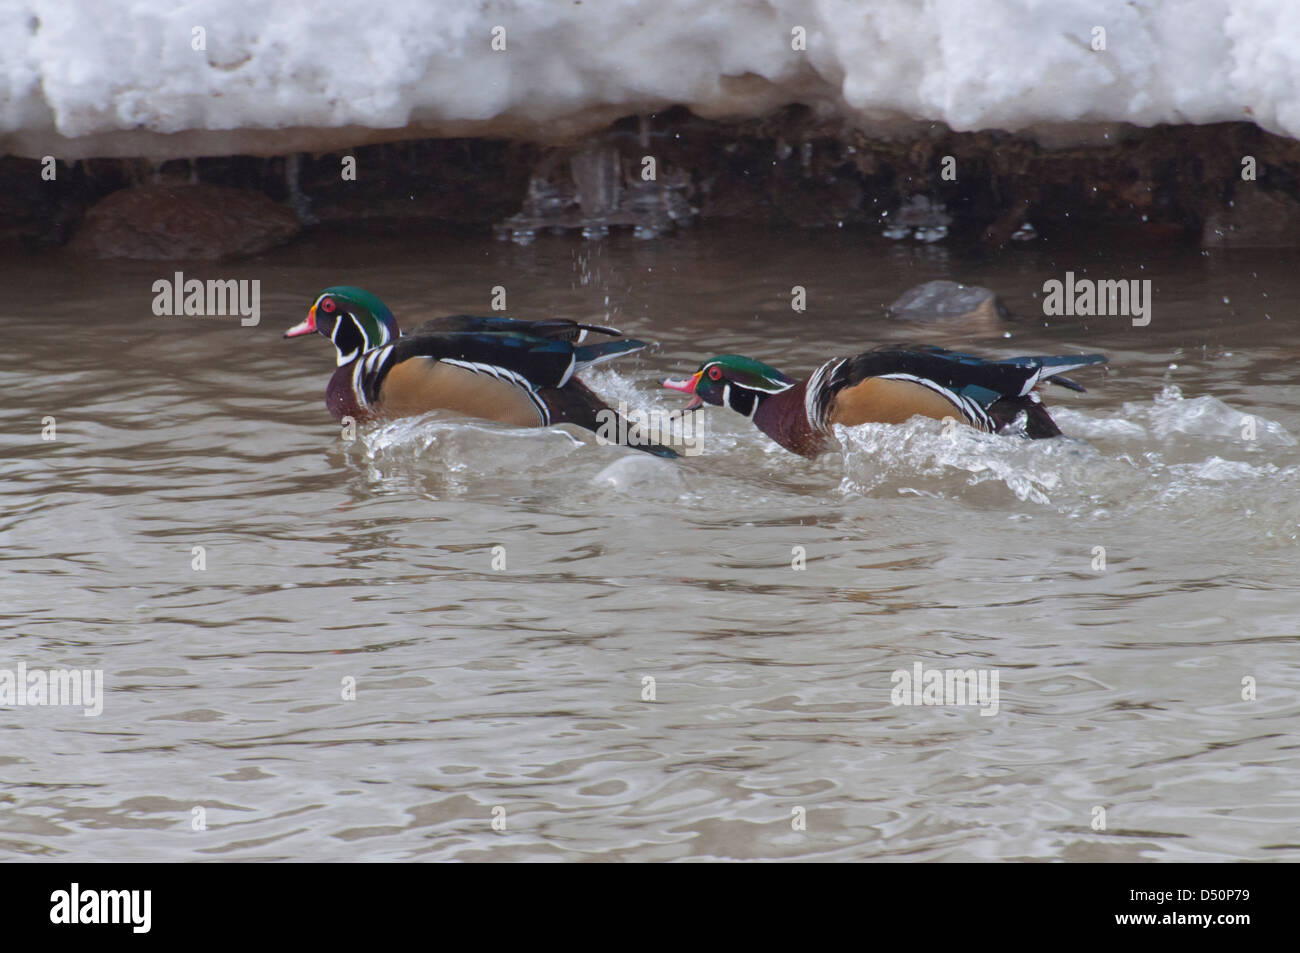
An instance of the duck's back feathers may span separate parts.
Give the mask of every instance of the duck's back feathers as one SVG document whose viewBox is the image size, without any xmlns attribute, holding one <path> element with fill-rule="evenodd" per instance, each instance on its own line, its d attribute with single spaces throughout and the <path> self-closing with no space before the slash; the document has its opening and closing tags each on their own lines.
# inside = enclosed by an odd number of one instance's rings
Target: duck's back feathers
<svg viewBox="0 0 1300 953">
<path fill-rule="evenodd" d="M 435 335 L 454 333 L 489 333 L 525 335 L 575 343 L 581 343 L 589 332 L 620 337 L 622 332 L 612 328 L 555 318 L 532 321 L 499 316 L 480 316 L 460 314 L 434 318 L 426 321 L 411 332 L 408 336 Z"/>
<path fill-rule="evenodd" d="M 1054 380 L 1057 376 L 1078 368 L 1107 361 L 1104 355 L 1096 354 L 1053 356 L 1022 356 L 1000 359 L 990 359 L 933 346 L 902 348 L 885 346 L 864 352 L 851 360 L 848 372 L 850 381 L 885 374 L 907 374 L 928 379 L 951 389 L 975 387 L 994 392 L 1002 396 L 1024 396 L 1040 383 L 1053 382 L 1077 390 L 1084 389 L 1069 379 Z"/>
<path fill-rule="evenodd" d="M 646 343 L 630 339 L 623 339 L 588 345 L 576 345 L 568 341 L 516 333 L 463 332 L 455 333 L 413 335 L 401 338 L 391 346 L 392 350 L 375 370 L 374 388 L 381 389 L 388 369 L 420 358 L 457 364 L 472 370 L 509 377 L 518 375 L 534 387 L 561 387 L 579 370 L 644 348 Z"/>
<path fill-rule="evenodd" d="M 931 346 L 904 348 L 885 346 L 821 367 L 810 380 L 809 417 L 824 424 L 893 423 L 918 415 L 940 418 L 961 415 L 970 425 L 996 432 L 1025 414 L 1025 435 L 1035 438 L 1061 434 L 1034 391 L 1049 382 L 1081 392 L 1083 388 L 1072 380 L 1058 376 L 1070 370 L 1106 361 L 1104 355 L 1024 356 L 1001 359 L 989 359 Z"/>
</svg>

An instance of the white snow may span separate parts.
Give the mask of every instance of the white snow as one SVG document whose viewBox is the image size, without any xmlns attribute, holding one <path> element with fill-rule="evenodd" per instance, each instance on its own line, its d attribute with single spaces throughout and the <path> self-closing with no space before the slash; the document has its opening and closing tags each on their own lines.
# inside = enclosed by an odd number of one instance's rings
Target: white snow
<svg viewBox="0 0 1300 953">
<path fill-rule="evenodd" d="M 878 133 L 900 133 L 935 120 L 962 131 L 995 128 L 1049 136 L 1093 137 L 1113 123 L 1200 123 L 1245 119 L 1284 136 L 1300 137 L 1300 0 L 481 0 L 189 0 L 0 0 L 0 151 L 32 156 L 150 155 L 155 157 L 336 148 L 404 135 L 503 134 L 555 140 L 601 126 L 618 116 L 681 104 L 709 117 L 750 116 L 789 102 L 804 102 Z M 794 28 L 806 30 L 807 50 L 791 49 Z M 505 27 L 505 51 L 493 51 L 493 27 Z M 1105 29 L 1105 50 L 1092 49 L 1094 27 Z M 195 28 L 202 28 L 206 48 L 195 50 Z"/>
</svg>

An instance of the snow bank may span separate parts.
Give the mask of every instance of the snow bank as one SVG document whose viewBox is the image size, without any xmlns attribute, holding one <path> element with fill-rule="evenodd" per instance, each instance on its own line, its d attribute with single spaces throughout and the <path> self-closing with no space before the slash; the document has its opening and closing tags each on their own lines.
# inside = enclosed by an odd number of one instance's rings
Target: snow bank
<svg viewBox="0 0 1300 953">
<path fill-rule="evenodd" d="M 680 103 L 707 117 L 749 116 L 789 102 L 804 102 L 882 134 L 914 127 L 916 121 L 941 121 L 960 131 L 994 128 L 1039 133 L 1117 122 L 1147 124 L 1251 120 L 1276 133 L 1300 138 L 1300 4 L 1292 0 L 490 0 L 331 0 L 327 4 L 249 0 L 0 0 L 0 150 L 30 156 L 149 155 L 154 157 L 338 148 L 407 133 L 425 135 L 516 135 L 551 141 L 579 134 L 621 115 Z M 493 50 L 494 28 L 504 28 L 504 50 Z M 1093 50 L 1097 27 L 1105 30 L 1105 50 Z"/>
</svg>

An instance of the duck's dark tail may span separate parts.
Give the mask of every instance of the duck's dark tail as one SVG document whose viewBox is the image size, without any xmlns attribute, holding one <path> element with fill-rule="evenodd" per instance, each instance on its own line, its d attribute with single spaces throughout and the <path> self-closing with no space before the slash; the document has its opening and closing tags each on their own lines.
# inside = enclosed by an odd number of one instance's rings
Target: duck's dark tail
<svg viewBox="0 0 1300 953">
<path fill-rule="evenodd" d="M 1063 435 L 1061 431 L 1035 391 L 1049 383 L 1077 392 L 1087 392 L 1084 386 L 1062 375 L 1067 372 L 1091 365 L 1106 363 L 1106 356 L 1099 354 L 1052 356 L 1028 356 L 1009 359 L 1002 363 L 1035 370 L 1035 375 L 1026 379 L 1021 395 L 1005 395 L 987 408 L 988 412 L 999 430 L 1012 425 L 1025 436 L 1034 439 L 1050 438 Z"/>
<path fill-rule="evenodd" d="M 1062 432 L 1036 394 L 1020 397 L 1005 397 L 998 400 L 986 409 L 999 432 L 1008 427 L 1014 425 L 1014 430 L 1031 439 L 1041 439 L 1061 436 Z M 1023 423 L 1016 422 L 1023 416 Z"/>
<path fill-rule="evenodd" d="M 646 342 L 626 338 L 617 340 L 605 341 L 593 344 L 573 345 L 573 353 L 576 371 L 646 348 Z"/>
<path fill-rule="evenodd" d="M 1096 364 L 1102 364 L 1107 362 L 1106 356 L 1101 354 L 1085 354 L 1081 355 L 1043 356 L 1026 357 L 1011 359 L 1016 362 L 1031 362 L 1041 367 L 1042 371 L 1038 379 L 1038 384 L 1052 383 L 1077 392 L 1086 392 L 1086 388 L 1074 381 L 1060 375 L 1079 368 Z"/>
<path fill-rule="evenodd" d="M 556 318 L 537 320 L 514 319 L 502 316 L 484 316 L 459 314 L 429 319 L 412 331 L 409 336 L 457 333 L 482 333 L 526 335 L 581 344 L 589 332 L 618 337 L 622 335 L 619 330 L 601 325 L 587 324 Z"/>
<path fill-rule="evenodd" d="M 625 445 L 663 458 L 676 458 L 679 454 L 671 448 L 646 440 L 641 428 L 621 415 L 575 377 L 571 377 L 561 388 L 541 388 L 538 392 L 546 403 L 554 423 L 571 423 L 594 432 L 605 442 Z"/>
</svg>

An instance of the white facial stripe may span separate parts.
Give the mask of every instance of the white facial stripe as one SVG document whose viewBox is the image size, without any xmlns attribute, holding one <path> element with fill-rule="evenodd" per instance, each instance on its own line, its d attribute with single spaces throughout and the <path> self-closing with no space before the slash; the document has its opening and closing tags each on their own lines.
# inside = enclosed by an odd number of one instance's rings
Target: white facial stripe
<svg viewBox="0 0 1300 953">
<path fill-rule="evenodd" d="M 354 350 L 345 356 L 339 347 L 337 340 L 337 334 L 342 325 L 342 314 L 336 312 L 334 316 L 334 326 L 331 332 L 330 338 L 338 350 L 337 363 L 340 367 L 356 357 L 357 352 Z"/>
<path fill-rule="evenodd" d="M 769 378 L 764 377 L 762 381 L 769 386 L 756 386 L 746 385 L 749 389 L 759 391 L 770 394 L 777 394 L 782 393 L 794 386 L 794 384 L 775 381 Z"/>
<path fill-rule="evenodd" d="M 793 387 L 795 382 L 788 383 L 779 381 L 760 375 L 761 384 L 754 384 L 747 382 L 741 386 L 746 389 L 767 394 L 779 394 Z M 714 367 L 723 367 L 718 361 L 707 365 L 702 370 L 704 376 L 712 380 L 708 373 Z"/>
<path fill-rule="evenodd" d="M 741 414 L 748 419 L 753 420 L 760 403 L 760 396 L 763 392 L 741 385 L 736 385 L 737 389 L 751 397 L 750 411 L 744 412 L 732 405 L 731 398 L 732 384 L 724 384 L 722 397 L 723 405 L 728 409 Z"/>
<path fill-rule="evenodd" d="M 360 323 L 354 314 L 350 312 L 337 312 L 335 318 L 335 325 L 331 335 L 331 340 L 339 350 L 337 365 L 341 366 L 355 359 L 362 351 L 368 340 Z M 345 317 L 351 321 L 363 343 L 345 355 L 341 350 L 336 339 L 338 332 L 341 328 Z"/>
</svg>

